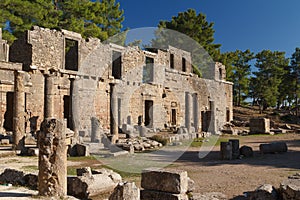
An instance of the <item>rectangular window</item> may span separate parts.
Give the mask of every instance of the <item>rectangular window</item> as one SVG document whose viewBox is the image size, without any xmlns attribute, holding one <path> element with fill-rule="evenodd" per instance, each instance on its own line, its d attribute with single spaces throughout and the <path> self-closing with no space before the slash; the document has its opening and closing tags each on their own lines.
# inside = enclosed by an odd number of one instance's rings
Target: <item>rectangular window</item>
<svg viewBox="0 0 300 200">
<path fill-rule="evenodd" d="M 65 69 L 68 70 L 78 71 L 78 41 L 65 38 Z"/>
<path fill-rule="evenodd" d="M 174 69 L 174 54 L 170 54 L 170 68 L 173 69 Z"/>
<path fill-rule="evenodd" d="M 154 62 L 154 58 L 148 57 L 146 57 L 146 64 L 143 68 L 143 82 L 145 83 L 154 81 L 153 80 L 153 72 Z"/>
<path fill-rule="evenodd" d="M 186 72 L 186 60 L 183 56 L 182 61 L 182 71 L 185 72 Z"/>
<path fill-rule="evenodd" d="M 115 51 L 113 51 L 112 60 L 112 76 L 116 79 L 121 79 L 122 75 L 122 57 L 121 52 Z"/>
</svg>

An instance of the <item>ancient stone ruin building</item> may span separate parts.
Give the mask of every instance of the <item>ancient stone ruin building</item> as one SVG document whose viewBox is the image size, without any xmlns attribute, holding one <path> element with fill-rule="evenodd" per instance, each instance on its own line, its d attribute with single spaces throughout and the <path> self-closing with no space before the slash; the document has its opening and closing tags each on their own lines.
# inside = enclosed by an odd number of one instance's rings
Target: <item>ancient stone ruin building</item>
<svg viewBox="0 0 300 200">
<path fill-rule="evenodd" d="M 117 139 L 118 130 L 123 124 L 140 125 L 155 129 L 186 127 L 188 131 L 193 132 L 209 131 L 216 133 L 225 122 L 232 120 L 232 84 L 225 81 L 225 67 L 219 62 L 210 67 L 214 70 L 212 80 L 200 78 L 192 73 L 191 54 L 182 50 L 170 46 L 167 50 L 145 51 L 135 47 L 124 47 L 113 44 L 105 44 L 94 38 L 83 39 L 80 34 L 64 30 L 60 31 L 34 27 L 9 47 L 0 37 L 0 127 L 2 132 L 9 131 L 22 134 L 37 131 L 44 118 L 49 117 L 60 119 L 65 119 L 68 127 L 76 133 L 90 134 L 92 117 L 97 118 L 104 129 L 109 129 L 114 136 L 113 139 Z"/>
</svg>

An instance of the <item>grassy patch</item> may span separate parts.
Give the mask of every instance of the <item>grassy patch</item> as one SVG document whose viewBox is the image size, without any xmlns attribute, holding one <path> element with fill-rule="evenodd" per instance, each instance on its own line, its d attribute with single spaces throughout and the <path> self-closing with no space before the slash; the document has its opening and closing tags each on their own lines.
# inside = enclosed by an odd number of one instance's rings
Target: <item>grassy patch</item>
<svg viewBox="0 0 300 200">
<path fill-rule="evenodd" d="M 132 173 L 120 170 L 110 167 L 106 165 L 104 165 L 101 167 L 112 170 L 117 173 L 120 174 L 123 179 L 130 179 L 142 176 L 138 173 Z"/>
<path fill-rule="evenodd" d="M 27 166 L 22 166 L 22 169 L 26 171 L 30 171 L 33 172 L 38 170 L 38 166 L 34 165 L 29 165 Z"/>
<path fill-rule="evenodd" d="M 72 161 L 76 162 L 79 161 L 77 162 L 82 161 L 83 161 L 98 160 L 94 157 L 96 156 L 81 156 L 79 157 L 68 157 L 67 159 L 68 161 Z"/>
</svg>

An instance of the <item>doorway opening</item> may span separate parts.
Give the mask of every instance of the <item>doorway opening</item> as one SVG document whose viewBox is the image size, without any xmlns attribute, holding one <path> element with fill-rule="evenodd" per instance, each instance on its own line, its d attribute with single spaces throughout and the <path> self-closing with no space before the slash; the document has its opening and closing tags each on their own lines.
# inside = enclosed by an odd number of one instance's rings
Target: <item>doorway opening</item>
<svg viewBox="0 0 300 200">
<path fill-rule="evenodd" d="M 153 101 L 151 100 L 145 100 L 145 110 L 144 117 L 145 115 L 145 120 L 144 122 L 145 126 L 151 127 L 153 124 Z"/>
</svg>

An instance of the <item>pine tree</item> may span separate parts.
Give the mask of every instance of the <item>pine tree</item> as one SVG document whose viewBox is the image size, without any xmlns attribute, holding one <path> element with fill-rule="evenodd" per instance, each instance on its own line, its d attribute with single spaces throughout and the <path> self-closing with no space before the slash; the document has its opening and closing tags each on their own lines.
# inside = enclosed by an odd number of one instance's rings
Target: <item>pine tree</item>
<svg viewBox="0 0 300 200">
<path fill-rule="evenodd" d="M 187 11 L 178 13 L 178 15 L 177 16 L 173 16 L 171 21 L 160 21 L 159 26 L 159 28 L 165 28 L 178 31 L 190 37 L 200 44 L 209 54 L 212 58 L 217 58 L 219 55 L 219 49 L 221 45 L 219 44 L 214 44 L 214 36 L 215 30 L 213 29 L 214 23 L 210 22 L 207 21 L 206 16 L 202 13 L 197 14 L 195 10 L 193 9 L 188 9 Z"/>
<path fill-rule="evenodd" d="M 288 59 L 285 58 L 285 52 L 281 52 L 275 51 L 273 52 L 269 50 L 264 50 L 256 55 L 256 62 L 255 66 L 257 67 L 258 71 L 253 73 L 256 77 L 254 79 L 255 83 L 254 88 L 257 100 L 261 110 L 265 110 L 268 106 L 274 106 L 278 103 L 279 91 L 279 87 L 282 81 L 285 72 L 284 68 L 288 65 Z"/>
<path fill-rule="evenodd" d="M 292 88 L 294 99 L 295 107 L 299 108 L 298 107 L 299 105 L 300 87 L 300 48 L 296 48 L 294 53 L 292 54 L 291 63 L 291 78 L 293 81 L 292 85 L 293 90 Z M 296 113 L 298 116 L 298 112 Z M 298 109 L 296 109 L 297 111 L 298 111 Z"/>
<path fill-rule="evenodd" d="M 83 35 L 83 37 L 97 37 L 104 41 L 109 37 L 114 35 L 120 31 L 122 27 L 121 23 L 122 23 L 124 19 L 122 10 L 120 10 L 120 4 L 115 2 L 115 0 L 99 0 L 95 1 L 85 0 L 2 0 L 0 3 L 0 27 L 4 29 L 3 38 L 9 41 L 10 43 L 15 39 L 20 36 L 20 34 L 29 29 L 34 25 L 48 28 L 65 29 L 77 32 Z"/>
</svg>

